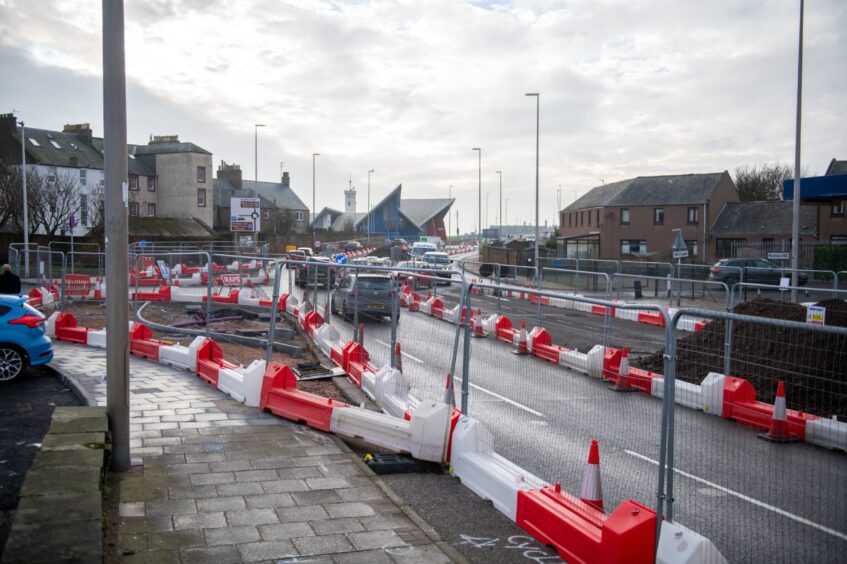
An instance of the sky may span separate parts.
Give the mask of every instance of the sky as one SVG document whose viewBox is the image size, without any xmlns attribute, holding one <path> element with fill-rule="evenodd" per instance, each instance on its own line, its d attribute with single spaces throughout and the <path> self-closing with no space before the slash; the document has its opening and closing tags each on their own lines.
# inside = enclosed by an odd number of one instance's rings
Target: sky
<svg viewBox="0 0 847 564">
<path fill-rule="evenodd" d="M 349 178 L 357 189 L 359 211 L 365 211 L 369 169 L 373 204 L 401 183 L 404 197 L 456 197 L 451 228 L 472 231 L 477 222 L 481 170 L 483 224 L 497 224 L 501 176 L 505 219 L 510 223 L 534 222 L 536 101 L 525 93 L 540 92 L 540 222 L 555 222 L 559 203 L 564 207 L 593 186 L 642 175 L 705 173 L 776 161 L 794 164 L 799 0 L 607 0 L 425 1 L 125 0 L 128 142 L 145 143 L 151 135 L 175 134 L 212 152 L 214 162 L 240 163 L 246 178 L 254 178 L 254 124 L 266 124 L 258 130 L 258 179 L 278 180 L 281 168 L 290 172 L 293 190 L 311 207 L 313 152 L 317 206 L 341 209 Z M 0 112 L 12 111 L 32 127 L 60 130 L 65 123 L 90 123 L 98 137 L 103 134 L 101 1 L 0 0 Z M 823 173 L 832 157 L 847 158 L 847 55 L 847 1 L 819 0 L 806 3 L 802 119 L 802 164 L 811 173 Z"/>
</svg>

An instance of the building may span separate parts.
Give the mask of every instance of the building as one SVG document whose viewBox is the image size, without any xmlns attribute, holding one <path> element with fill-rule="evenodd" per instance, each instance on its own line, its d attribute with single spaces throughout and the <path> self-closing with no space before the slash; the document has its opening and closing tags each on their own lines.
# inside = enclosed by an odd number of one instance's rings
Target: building
<svg viewBox="0 0 847 564">
<path fill-rule="evenodd" d="M 735 185 L 727 171 L 714 173 L 639 177 L 595 187 L 559 213 L 559 254 L 571 258 L 645 259 L 655 261 L 669 260 L 676 229 L 681 229 L 687 244 L 692 262 L 706 262 L 714 258 L 708 250 L 709 233 L 708 227 L 726 203 L 738 201 Z"/>
<path fill-rule="evenodd" d="M 820 243 L 847 244 L 847 218 L 844 214 L 847 200 L 847 160 L 838 160 L 833 158 L 823 176 L 802 178 L 800 186 L 802 204 L 811 204 L 816 208 L 817 238 Z M 788 201 L 793 200 L 794 192 L 794 182 L 792 178 L 784 182 L 783 198 Z"/>
<path fill-rule="evenodd" d="M 758 258 L 766 258 L 769 252 L 788 252 L 791 248 L 793 213 L 793 203 L 789 201 L 751 201 L 747 202 L 727 202 L 721 210 L 710 229 L 712 243 L 710 256 L 715 259 L 743 257 Z M 800 226 L 801 243 L 810 243 L 816 241 L 818 230 L 817 206 L 801 205 Z"/>
<path fill-rule="evenodd" d="M 180 142 L 177 136 L 152 136 L 146 145 L 127 144 L 128 180 L 128 213 L 135 228 L 134 232 L 143 236 L 144 222 L 133 218 L 159 218 L 157 232 L 186 232 L 185 221 L 181 221 L 170 231 L 167 219 L 189 220 L 198 223 L 199 229 L 189 229 L 193 233 L 203 233 L 210 238 L 213 216 L 207 193 L 211 187 L 211 153 L 192 143 Z M 26 127 L 24 147 L 28 172 L 43 179 L 48 192 L 54 200 L 42 215 L 40 232 L 61 235 L 70 235 L 70 216 L 75 218 L 74 236 L 84 235 L 99 224 L 104 188 L 104 143 L 102 138 L 94 137 L 89 124 L 68 124 L 60 131 Z M 21 166 L 21 131 L 13 114 L 0 115 L 0 158 L 14 166 Z M 53 193 L 51 188 L 61 188 Z"/>
<path fill-rule="evenodd" d="M 348 232 L 369 233 L 387 238 L 402 237 L 408 240 L 416 240 L 422 236 L 437 236 L 446 240 L 447 236 L 444 219 L 455 200 L 446 198 L 436 199 L 402 198 L 402 184 L 398 186 L 371 208 L 370 214 L 356 211 L 356 190 L 352 188 L 345 191 L 345 213 L 326 207 L 315 217 L 316 227 L 337 232 Z"/>
<path fill-rule="evenodd" d="M 228 163 L 221 161 L 214 184 L 213 204 L 214 208 L 214 228 L 218 233 L 230 231 L 231 205 L 231 198 L 242 198 L 259 197 L 261 210 L 260 232 L 264 234 L 273 234 L 306 233 L 309 209 L 291 188 L 289 172 L 284 171 L 279 182 L 256 181 L 243 179 L 240 165 Z"/>
</svg>

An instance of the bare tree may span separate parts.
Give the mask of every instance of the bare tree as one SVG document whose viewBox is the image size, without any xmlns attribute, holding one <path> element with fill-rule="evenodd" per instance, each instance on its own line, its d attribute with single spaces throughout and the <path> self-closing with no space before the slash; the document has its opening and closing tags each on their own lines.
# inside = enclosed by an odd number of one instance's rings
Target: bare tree
<svg viewBox="0 0 847 564">
<path fill-rule="evenodd" d="M 70 171 L 65 171 L 42 179 L 37 193 L 38 201 L 34 219 L 41 225 L 48 236 L 54 236 L 69 229 L 69 221 L 72 214 L 79 215 L 80 187 L 77 181 L 77 176 Z"/>
<path fill-rule="evenodd" d="M 275 235 L 279 235 L 286 236 L 294 232 L 296 221 L 295 223 L 294 215 L 290 209 L 277 209 L 272 212 L 273 222 L 273 231 Z"/>
<path fill-rule="evenodd" d="M 0 159 L 0 231 L 8 226 L 17 227 L 18 225 L 21 208 L 21 195 L 22 189 L 20 168 Z"/>
<path fill-rule="evenodd" d="M 781 200 L 783 195 L 783 182 L 793 177 L 793 168 L 786 163 L 772 163 L 768 164 L 737 167 L 734 171 L 734 180 L 740 201 Z M 801 173 L 806 176 L 805 168 Z"/>
</svg>

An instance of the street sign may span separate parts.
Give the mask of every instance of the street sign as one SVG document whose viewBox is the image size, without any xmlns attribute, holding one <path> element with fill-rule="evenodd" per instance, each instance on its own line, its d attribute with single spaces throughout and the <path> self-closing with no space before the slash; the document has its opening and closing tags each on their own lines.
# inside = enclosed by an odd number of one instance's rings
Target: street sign
<svg viewBox="0 0 847 564">
<path fill-rule="evenodd" d="M 159 268 L 162 278 L 167 279 L 170 277 L 170 273 L 169 266 L 162 260 L 157 260 L 157 264 Z"/>
<path fill-rule="evenodd" d="M 679 259 L 686 258 L 690 255 L 687 249 L 685 250 L 672 251 L 672 257 L 675 259 Z"/>
<path fill-rule="evenodd" d="M 336 255 L 335 261 L 337 264 L 341 264 L 342 265 L 347 264 L 348 260 L 346 256 L 342 254 L 337 256 Z"/>
<path fill-rule="evenodd" d="M 260 231 L 261 215 L 261 207 L 259 198 L 231 198 L 230 202 L 231 222 L 231 231 L 236 232 L 255 232 Z"/>
<path fill-rule="evenodd" d="M 814 325 L 825 325 L 825 320 L 826 308 L 821 306 L 809 305 L 807 309 L 806 323 Z"/>
<path fill-rule="evenodd" d="M 790 259 L 790 252 L 767 252 L 767 260 L 786 260 Z"/>
<path fill-rule="evenodd" d="M 682 236 L 681 230 L 676 230 L 676 236 L 672 245 L 672 258 L 677 259 L 687 258 L 689 254 L 687 246 Z"/>
<path fill-rule="evenodd" d="M 138 242 L 138 247 L 141 249 L 145 249 L 147 246 L 147 242 L 143 240 Z"/>
</svg>

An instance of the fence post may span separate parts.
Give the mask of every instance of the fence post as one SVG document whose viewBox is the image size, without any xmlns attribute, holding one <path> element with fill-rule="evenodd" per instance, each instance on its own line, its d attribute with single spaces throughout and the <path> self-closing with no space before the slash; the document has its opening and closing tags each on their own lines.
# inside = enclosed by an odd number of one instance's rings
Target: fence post
<svg viewBox="0 0 847 564">
<path fill-rule="evenodd" d="M 603 333 L 603 343 L 604 350 L 608 346 L 610 330 L 611 320 L 610 309 L 608 306 L 603 309 L 605 309 Z M 611 301 L 611 279 L 608 274 L 603 273 L 606 278 L 606 289 L 605 298 L 607 301 Z"/>
<path fill-rule="evenodd" d="M 660 428 L 660 446 L 658 472 L 656 515 L 656 547 L 658 545 L 663 519 L 666 513 L 664 508 L 666 497 L 668 502 L 667 520 L 672 523 L 672 503 L 666 495 L 666 481 L 670 481 L 669 476 L 673 474 L 672 459 L 669 455 L 669 444 L 672 440 L 670 429 L 674 416 L 674 406 L 671 393 L 675 386 L 675 374 L 676 346 L 675 335 L 672 322 L 666 323 L 665 340 L 664 370 L 665 376 L 662 403 L 662 412 Z"/>
<path fill-rule="evenodd" d="M 63 311 L 65 308 L 66 282 L 66 266 L 67 268 L 66 259 L 66 255 L 63 253 L 61 253 L 62 261 L 62 268 L 60 290 L 60 296 L 61 310 Z"/>
<path fill-rule="evenodd" d="M 281 267 L 286 264 L 281 261 L 274 264 L 274 280 L 271 305 L 270 325 L 268 335 L 268 342 L 266 354 L 266 366 L 269 366 L 272 360 L 273 350 L 275 339 L 276 320 L 278 315 L 277 304 L 279 299 L 280 285 L 280 281 Z"/>
<path fill-rule="evenodd" d="M 498 316 L 501 315 L 501 303 L 502 291 L 499 287 L 501 284 L 501 273 L 500 264 L 496 262 L 495 266 L 496 278 L 498 288 L 497 291 L 497 312 Z"/>
<path fill-rule="evenodd" d="M 135 268 L 136 272 L 135 285 L 135 292 L 133 296 L 133 306 L 135 315 L 137 318 L 138 308 L 138 304 L 137 304 L 139 289 L 139 280 L 140 276 L 139 259 L 139 255 L 135 253 Z"/>
<path fill-rule="evenodd" d="M 461 412 L 464 415 L 468 415 L 469 383 L 470 377 L 470 344 L 472 337 L 471 333 L 470 314 L 470 307 L 468 309 L 468 315 L 464 324 L 463 360 L 463 366 Z M 461 310 L 460 311 L 460 321 L 461 319 Z M 468 307 L 470 303 L 468 300 Z"/>
<path fill-rule="evenodd" d="M 207 263 L 208 267 L 207 286 L 206 318 L 205 326 L 207 338 L 210 338 L 211 328 L 210 320 L 211 315 L 213 272 L 212 256 L 210 253 L 206 253 Z M 276 301 L 272 305 L 272 309 L 276 311 Z"/>
<path fill-rule="evenodd" d="M 395 354 L 397 339 L 397 325 L 399 321 L 397 314 L 398 310 L 398 287 L 396 277 L 392 276 L 391 279 L 391 286 L 392 290 L 391 294 L 392 298 L 391 311 L 391 337 L 389 354 L 390 364 L 391 368 L 396 368 L 395 363 Z"/>
<path fill-rule="evenodd" d="M 724 359 L 724 364 L 723 371 L 724 375 L 729 376 L 731 375 L 732 339 L 733 327 L 733 319 L 727 319 L 725 325 Z"/>
</svg>

